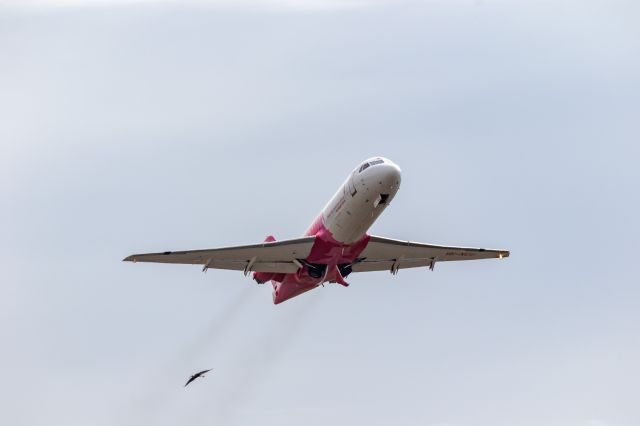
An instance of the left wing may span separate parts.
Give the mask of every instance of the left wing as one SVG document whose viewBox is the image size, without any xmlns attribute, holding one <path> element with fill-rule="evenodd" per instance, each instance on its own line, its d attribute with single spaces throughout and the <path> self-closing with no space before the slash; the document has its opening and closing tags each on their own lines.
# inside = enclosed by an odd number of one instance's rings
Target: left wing
<svg viewBox="0 0 640 426">
<path fill-rule="evenodd" d="M 400 268 L 423 267 L 429 266 L 432 270 L 436 262 L 447 261 L 470 260 L 508 257 L 510 251 L 478 248 L 442 246 L 398 240 L 375 236 L 371 236 L 367 246 L 359 256 L 360 261 L 352 265 L 352 271 L 357 272 L 389 270 L 394 273 Z"/>
<path fill-rule="evenodd" d="M 211 249 L 183 251 L 170 251 L 157 253 L 137 254 L 126 257 L 123 261 L 183 264 L 196 264 L 203 265 L 205 269 L 211 268 L 222 269 L 258 272 L 289 273 L 295 273 L 301 265 L 297 259 L 304 259 L 308 256 L 315 240 L 314 236 L 295 239 L 276 241 L 250 245 Z"/>
</svg>

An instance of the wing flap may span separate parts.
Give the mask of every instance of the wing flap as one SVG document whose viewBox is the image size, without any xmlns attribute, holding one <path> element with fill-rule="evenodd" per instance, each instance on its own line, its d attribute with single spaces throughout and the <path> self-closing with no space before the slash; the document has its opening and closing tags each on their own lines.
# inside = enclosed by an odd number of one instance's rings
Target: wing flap
<svg viewBox="0 0 640 426">
<path fill-rule="evenodd" d="M 397 262 L 394 260 L 389 260 L 369 261 L 365 260 L 352 265 L 352 272 L 359 272 L 382 271 L 390 271 Z M 425 267 L 431 265 L 431 259 L 403 259 L 397 263 L 398 269 L 418 267 Z"/>
</svg>

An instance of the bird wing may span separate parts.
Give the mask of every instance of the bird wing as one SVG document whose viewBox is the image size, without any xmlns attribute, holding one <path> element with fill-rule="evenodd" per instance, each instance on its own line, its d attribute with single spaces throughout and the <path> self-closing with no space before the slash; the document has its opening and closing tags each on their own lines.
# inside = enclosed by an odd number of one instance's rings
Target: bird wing
<svg viewBox="0 0 640 426">
<path fill-rule="evenodd" d="M 208 370 L 203 370 L 191 376 L 184 386 L 185 387 L 195 380 L 196 379 L 200 377 L 204 374 L 212 370 L 213 369 L 206 369 Z"/>
</svg>

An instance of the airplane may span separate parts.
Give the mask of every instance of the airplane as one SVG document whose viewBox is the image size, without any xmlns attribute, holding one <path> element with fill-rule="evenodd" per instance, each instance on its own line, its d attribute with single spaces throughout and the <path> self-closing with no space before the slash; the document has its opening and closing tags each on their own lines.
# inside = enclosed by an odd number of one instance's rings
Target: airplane
<svg viewBox="0 0 640 426">
<path fill-rule="evenodd" d="M 354 169 L 301 238 L 276 241 L 273 236 L 268 236 L 263 243 L 211 249 L 137 254 L 126 257 L 123 261 L 202 265 L 205 272 L 210 268 L 243 271 L 245 276 L 251 274 L 258 284 L 273 283 L 273 304 L 281 303 L 327 283 L 337 283 L 345 287 L 349 285 L 344 279 L 352 273 L 374 271 L 389 271 L 395 276 L 401 268 L 427 267 L 432 271 L 437 262 L 470 260 L 508 257 L 510 251 L 480 248 L 444 246 L 392 239 L 368 234 L 367 231 L 395 197 L 401 182 L 401 169 L 390 160 L 382 157 L 375 157 L 366 160 Z"/>
</svg>

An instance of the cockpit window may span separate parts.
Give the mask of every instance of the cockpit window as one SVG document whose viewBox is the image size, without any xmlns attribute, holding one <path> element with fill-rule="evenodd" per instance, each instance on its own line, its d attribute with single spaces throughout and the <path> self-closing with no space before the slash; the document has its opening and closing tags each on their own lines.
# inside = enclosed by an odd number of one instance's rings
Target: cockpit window
<svg viewBox="0 0 640 426">
<path fill-rule="evenodd" d="M 364 163 L 359 169 L 358 173 L 360 173 L 367 169 L 368 167 L 384 163 L 384 160 L 379 159 L 366 163 Z"/>
</svg>

